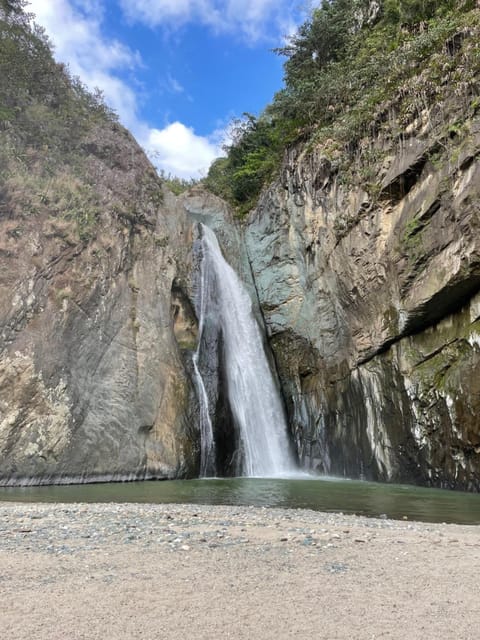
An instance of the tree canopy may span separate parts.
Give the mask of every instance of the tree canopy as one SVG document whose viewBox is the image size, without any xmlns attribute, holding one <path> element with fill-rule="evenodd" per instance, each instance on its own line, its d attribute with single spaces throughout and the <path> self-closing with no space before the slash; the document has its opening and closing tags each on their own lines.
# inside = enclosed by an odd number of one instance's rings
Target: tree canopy
<svg viewBox="0 0 480 640">
<path fill-rule="evenodd" d="M 299 140 L 328 139 L 338 145 L 348 145 L 367 131 L 380 104 L 393 99 L 397 90 L 437 53 L 443 50 L 446 39 L 471 21 L 479 20 L 475 0 L 324 0 L 292 37 L 276 53 L 285 57 L 284 70 L 284 86 L 258 118 L 247 113 L 242 121 L 237 122 L 233 141 L 226 149 L 227 156 L 214 162 L 205 183 L 212 191 L 228 199 L 244 213 L 253 205 L 260 191 L 279 167 L 285 148 Z"/>
</svg>

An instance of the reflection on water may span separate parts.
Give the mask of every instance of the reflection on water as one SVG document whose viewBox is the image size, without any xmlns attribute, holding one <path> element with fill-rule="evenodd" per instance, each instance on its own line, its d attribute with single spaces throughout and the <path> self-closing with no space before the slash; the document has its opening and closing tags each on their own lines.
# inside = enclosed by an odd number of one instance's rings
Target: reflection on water
<svg viewBox="0 0 480 640">
<path fill-rule="evenodd" d="M 295 479 L 271 479 L 249 478 L 161 481 L 41 487 L 9 488 L 0 488 L 0 500 L 44 502 L 110 502 L 177 503 L 247 505 L 270 507 L 299 508 L 373 516 L 387 516 L 391 518 L 438 522 L 470 524 L 480 524 L 480 495 L 399 485 L 392 485 L 327 478 L 302 477 Z"/>
</svg>

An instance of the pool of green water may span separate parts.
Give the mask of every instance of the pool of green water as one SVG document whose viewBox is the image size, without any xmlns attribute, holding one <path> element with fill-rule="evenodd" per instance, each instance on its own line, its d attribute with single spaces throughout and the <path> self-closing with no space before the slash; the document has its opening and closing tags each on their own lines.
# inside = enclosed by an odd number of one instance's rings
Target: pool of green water
<svg viewBox="0 0 480 640">
<path fill-rule="evenodd" d="M 312 509 L 322 511 L 423 521 L 469 524 L 480 524 L 480 495 L 476 494 L 398 485 L 311 477 L 295 479 L 276 479 L 240 478 L 162 481 L 13 488 L 0 488 L 0 501 L 49 502 L 120 502 L 213 504 Z"/>
</svg>

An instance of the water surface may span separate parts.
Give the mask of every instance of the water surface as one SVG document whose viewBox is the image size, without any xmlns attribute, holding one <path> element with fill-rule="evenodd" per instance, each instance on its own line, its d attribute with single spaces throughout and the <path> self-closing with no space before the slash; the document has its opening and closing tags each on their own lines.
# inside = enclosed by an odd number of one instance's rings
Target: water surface
<svg viewBox="0 0 480 640">
<path fill-rule="evenodd" d="M 0 501 L 51 502 L 119 502 L 212 504 L 312 509 L 322 511 L 399 519 L 466 524 L 480 524 L 480 495 L 476 494 L 407 486 L 323 478 L 281 479 L 230 478 L 226 479 L 212 479 L 140 482 L 16 488 L 0 488 Z"/>
</svg>

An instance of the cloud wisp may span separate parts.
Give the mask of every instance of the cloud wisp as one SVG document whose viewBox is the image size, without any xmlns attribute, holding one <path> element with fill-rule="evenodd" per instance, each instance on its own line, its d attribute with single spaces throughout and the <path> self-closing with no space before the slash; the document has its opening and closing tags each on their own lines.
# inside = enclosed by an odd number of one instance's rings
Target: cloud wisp
<svg viewBox="0 0 480 640">
<path fill-rule="evenodd" d="M 35 14 L 35 22 L 44 28 L 53 45 L 56 60 L 67 64 L 72 74 L 79 77 L 90 90 L 97 88 L 103 91 L 107 104 L 115 110 L 123 124 L 130 129 L 158 169 L 181 178 L 198 178 L 205 174 L 210 164 L 222 152 L 216 140 L 216 132 L 210 136 L 199 136 L 189 127 L 177 121 L 161 129 L 152 127 L 140 118 L 137 95 L 124 76 L 140 68 L 142 63 L 140 54 L 117 40 L 106 37 L 102 31 L 102 4 L 88 0 L 30 0 L 29 11 Z M 168 81 L 172 91 L 181 92 L 184 88 L 169 76 Z"/>
<path fill-rule="evenodd" d="M 295 4 L 285 0 L 135 0 L 119 0 L 120 6 L 129 20 L 143 23 L 151 27 L 177 27 L 192 23 L 200 24 L 211 28 L 214 33 L 233 34 L 240 37 L 248 43 L 254 44 L 260 41 L 273 41 L 278 42 L 279 38 L 290 31 L 296 14 Z"/>
</svg>

